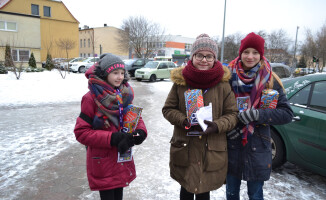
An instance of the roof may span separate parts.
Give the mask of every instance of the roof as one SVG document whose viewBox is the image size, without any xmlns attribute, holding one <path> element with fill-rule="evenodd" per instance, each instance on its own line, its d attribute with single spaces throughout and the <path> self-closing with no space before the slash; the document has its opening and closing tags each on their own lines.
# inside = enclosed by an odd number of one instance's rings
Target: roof
<svg viewBox="0 0 326 200">
<path fill-rule="evenodd" d="M 1 0 L 0 3 L 0 9 L 6 6 L 11 0 Z"/>
</svg>

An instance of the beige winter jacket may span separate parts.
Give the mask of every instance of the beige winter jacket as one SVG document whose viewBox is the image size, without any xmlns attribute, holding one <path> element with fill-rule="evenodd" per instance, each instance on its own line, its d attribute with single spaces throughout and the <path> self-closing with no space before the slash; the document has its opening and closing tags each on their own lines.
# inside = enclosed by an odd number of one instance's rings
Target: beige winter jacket
<svg viewBox="0 0 326 200">
<path fill-rule="evenodd" d="M 227 170 L 227 149 L 226 132 L 232 130 L 237 123 L 237 116 L 238 110 L 236 104 L 234 95 L 230 87 L 229 81 L 231 74 L 227 67 L 223 67 L 224 75 L 220 83 L 210 89 L 203 95 L 204 99 L 204 105 L 207 106 L 211 101 L 213 108 L 213 120 L 218 126 L 218 133 L 211 134 L 207 136 L 198 137 L 186 136 L 186 131 L 182 124 L 186 117 L 186 113 L 184 92 L 189 88 L 182 75 L 182 67 L 175 69 L 171 72 L 171 79 L 174 83 L 164 105 L 162 111 L 164 116 L 174 127 L 173 135 L 171 139 L 170 156 L 170 176 L 174 179 L 189 192 L 197 194 L 206 192 L 217 189 L 222 186 L 225 181 Z"/>
</svg>

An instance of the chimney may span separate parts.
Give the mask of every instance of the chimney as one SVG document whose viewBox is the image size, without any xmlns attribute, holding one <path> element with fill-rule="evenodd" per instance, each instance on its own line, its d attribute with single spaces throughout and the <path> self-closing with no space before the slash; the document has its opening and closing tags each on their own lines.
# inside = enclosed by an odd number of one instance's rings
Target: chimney
<svg viewBox="0 0 326 200">
<path fill-rule="evenodd" d="M 104 24 L 104 27 L 107 27 L 107 24 Z"/>
</svg>

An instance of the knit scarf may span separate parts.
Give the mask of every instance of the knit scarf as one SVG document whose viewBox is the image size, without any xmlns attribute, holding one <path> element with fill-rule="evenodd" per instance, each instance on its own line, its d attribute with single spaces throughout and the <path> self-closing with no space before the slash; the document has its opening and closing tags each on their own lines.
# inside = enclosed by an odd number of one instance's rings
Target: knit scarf
<svg viewBox="0 0 326 200">
<path fill-rule="evenodd" d="M 109 127 L 109 120 L 119 129 L 119 119 L 123 113 L 119 110 L 119 104 L 126 108 L 130 104 L 131 104 L 134 97 L 134 92 L 131 86 L 127 83 L 122 84 L 117 88 L 113 87 L 106 82 L 95 75 L 93 74 L 89 75 L 88 87 L 96 104 L 98 108 L 93 121 L 93 128 L 98 129 L 103 129 L 104 126 Z M 117 89 L 120 91 L 118 93 Z"/>
<path fill-rule="evenodd" d="M 236 98 L 239 97 L 244 97 L 249 96 L 250 98 L 248 105 L 248 109 L 253 108 L 257 109 L 259 107 L 262 91 L 265 87 L 267 82 L 271 79 L 271 67 L 269 63 L 264 56 L 261 61 L 253 68 L 246 72 L 244 70 L 239 56 L 236 59 L 230 62 L 229 67 L 232 74 L 231 80 L 231 86 Z M 252 122 L 242 128 L 241 127 L 242 139 L 242 143 L 244 146 L 247 142 L 247 138 L 249 134 L 250 137 L 254 132 L 254 122 Z"/>
<path fill-rule="evenodd" d="M 206 89 L 216 85 L 220 82 L 224 74 L 224 72 L 222 64 L 218 61 L 216 61 L 211 69 L 205 70 L 200 70 L 193 66 L 192 62 L 193 61 L 189 60 L 186 66 L 182 71 L 183 76 L 187 84 L 194 88 L 202 89 Z"/>
</svg>

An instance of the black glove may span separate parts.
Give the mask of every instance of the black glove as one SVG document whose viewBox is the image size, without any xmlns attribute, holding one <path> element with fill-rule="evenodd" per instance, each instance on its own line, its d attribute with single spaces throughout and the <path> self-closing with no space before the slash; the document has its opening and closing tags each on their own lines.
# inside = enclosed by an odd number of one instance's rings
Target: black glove
<svg viewBox="0 0 326 200">
<path fill-rule="evenodd" d="M 190 128 L 191 126 L 191 124 L 187 121 L 189 120 L 185 119 L 182 124 L 183 127 L 182 128 L 186 129 L 186 130 Z"/>
<path fill-rule="evenodd" d="M 112 132 L 110 144 L 112 146 L 117 146 L 121 140 L 122 140 L 124 136 L 122 135 L 125 133 L 121 132 L 114 132 L 113 134 Z"/>
<path fill-rule="evenodd" d="M 239 120 L 244 124 L 249 124 L 249 123 L 254 121 L 258 121 L 259 117 L 259 111 L 256 109 L 248 109 L 244 111 L 239 113 L 238 116 Z"/>
<path fill-rule="evenodd" d="M 144 130 L 140 129 L 136 129 L 132 134 L 133 135 L 134 143 L 135 145 L 139 145 L 140 144 L 145 140 L 147 135 L 146 134 Z"/>
<path fill-rule="evenodd" d="M 123 137 L 121 141 L 119 142 L 117 146 L 118 148 L 119 153 L 121 154 L 126 152 L 130 147 L 134 146 L 134 142 L 133 135 L 129 133 L 122 133 Z"/>
<path fill-rule="evenodd" d="M 211 121 L 204 120 L 204 123 L 208 126 L 207 129 L 203 132 L 201 132 L 202 135 L 206 135 L 214 133 L 218 133 L 218 127 L 215 122 L 211 122 Z"/>
</svg>

